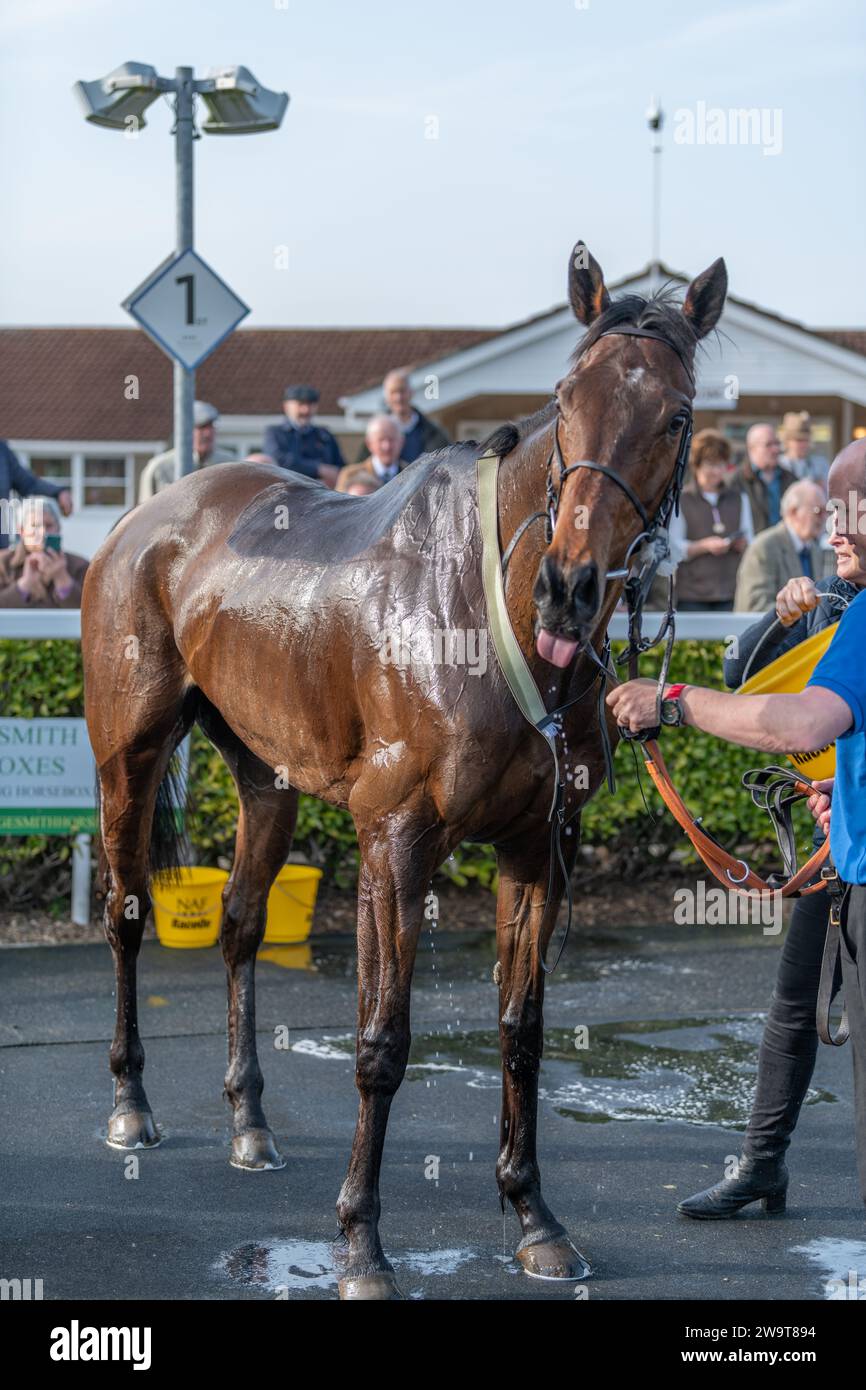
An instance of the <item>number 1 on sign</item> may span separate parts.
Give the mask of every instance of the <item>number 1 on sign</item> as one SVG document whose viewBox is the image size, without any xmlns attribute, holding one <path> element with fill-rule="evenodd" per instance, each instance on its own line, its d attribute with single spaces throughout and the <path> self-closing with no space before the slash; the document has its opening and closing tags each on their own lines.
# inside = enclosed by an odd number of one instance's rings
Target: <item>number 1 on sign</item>
<svg viewBox="0 0 866 1390">
<path fill-rule="evenodd" d="M 189 274 L 174 278 L 176 284 L 185 286 L 186 292 L 186 321 L 187 325 L 191 325 L 195 323 L 194 308 L 194 274 Z"/>
</svg>

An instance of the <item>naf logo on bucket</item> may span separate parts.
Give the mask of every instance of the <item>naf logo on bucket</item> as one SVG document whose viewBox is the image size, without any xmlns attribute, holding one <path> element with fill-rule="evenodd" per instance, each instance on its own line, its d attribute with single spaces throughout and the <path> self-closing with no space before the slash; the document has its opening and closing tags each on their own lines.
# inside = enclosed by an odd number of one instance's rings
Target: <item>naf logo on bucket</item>
<svg viewBox="0 0 866 1390">
<path fill-rule="evenodd" d="M 83 1326 L 74 1318 L 68 1327 L 57 1326 L 51 1331 L 50 1359 L 60 1362 L 131 1362 L 134 1371 L 151 1369 L 151 1327 L 107 1327 Z"/>
</svg>

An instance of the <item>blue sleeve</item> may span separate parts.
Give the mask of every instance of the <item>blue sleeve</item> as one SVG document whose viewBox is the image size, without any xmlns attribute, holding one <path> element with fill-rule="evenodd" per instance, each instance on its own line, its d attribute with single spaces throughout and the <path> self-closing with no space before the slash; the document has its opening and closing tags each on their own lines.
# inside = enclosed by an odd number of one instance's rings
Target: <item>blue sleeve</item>
<svg viewBox="0 0 866 1390">
<path fill-rule="evenodd" d="M 343 457 L 336 438 L 329 432 L 329 438 L 331 446 L 331 457 L 330 462 L 339 468 L 345 467 L 345 461 Z"/>
<path fill-rule="evenodd" d="M 842 616 L 832 642 L 810 677 L 807 687 L 816 686 L 831 690 L 843 699 L 851 711 L 853 722 L 850 732 L 863 732 L 866 727 L 866 665 L 862 655 L 866 638 L 866 592 L 862 592 L 853 602 Z"/>
<path fill-rule="evenodd" d="M 263 450 L 277 463 L 282 467 L 286 467 L 283 451 L 280 444 L 280 427 L 272 425 L 266 427 L 263 443 Z"/>
<path fill-rule="evenodd" d="M 68 489 L 68 485 L 57 485 L 37 477 L 23 466 L 8 445 L 3 445 L 9 466 L 10 484 L 22 498 L 37 495 L 55 498 L 63 491 Z"/>
</svg>

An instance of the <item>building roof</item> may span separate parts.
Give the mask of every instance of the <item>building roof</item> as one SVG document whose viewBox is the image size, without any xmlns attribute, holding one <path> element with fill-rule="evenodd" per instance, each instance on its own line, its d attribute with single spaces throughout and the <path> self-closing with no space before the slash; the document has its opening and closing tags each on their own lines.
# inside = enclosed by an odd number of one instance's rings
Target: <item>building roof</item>
<svg viewBox="0 0 866 1390">
<path fill-rule="evenodd" d="M 0 436 L 16 439 L 159 440 L 172 433 L 172 374 L 170 361 L 141 330 L 121 328 L 0 328 Z M 485 341 L 502 329 L 442 328 L 240 329 L 227 339 L 196 373 L 196 395 L 215 404 L 223 414 L 279 416 L 284 387 L 294 382 L 310 382 L 321 390 L 320 413 L 338 414 L 338 397 L 380 381 L 389 368 L 409 367 Z"/>
<path fill-rule="evenodd" d="M 43 440 L 164 440 L 172 434 L 172 382 L 170 361 L 141 330 L 132 328 L 0 328 L 0 437 Z M 417 368 L 563 314 L 563 303 L 505 328 L 361 328 L 239 329 L 198 369 L 195 393 L 229 415 L 278 416 L 285 385 L 307 381 L 321 390 L 320 413 L 341 415 L 341 399 L 369 390 L 393 367 Z M 769 320 L 829 342 L 861 356 L 866 356 L 866 329 L 814 329 L 731 295 L 729 301 Z M 656 267 L 663 280 L 686 284 L 688 277 L 662 264 Z M 651 266 L 610 286 L 616 291 L 645 279 Z"/>
</svg>

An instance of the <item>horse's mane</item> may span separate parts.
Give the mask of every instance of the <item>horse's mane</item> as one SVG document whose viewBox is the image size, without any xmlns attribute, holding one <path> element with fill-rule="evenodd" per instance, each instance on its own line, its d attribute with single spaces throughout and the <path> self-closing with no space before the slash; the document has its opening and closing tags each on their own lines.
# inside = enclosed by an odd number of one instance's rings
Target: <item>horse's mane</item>
<svg viewBox="0 0 866 1390">
<path fill-rule="evenodd" d="M 635 294 L 626 294 L 613 301 L 586 331 L 571 357 L 570 366 L 574 367 L 604 334 L 625 325 L 648 329 L 662 337 L 688 362 L 691 358 L 699 342 L 687 319 L 682 315 L 680 301 L 674 297 L 678 287 L 669 284 L 647 297 Z M 481 450 L 494 452 L 503 457 L 549 419 L 556 407 L 553 399 L 531 415 L 517 422 L 509 422 L 496 428 L 480 445 Z"/>
</svg>

